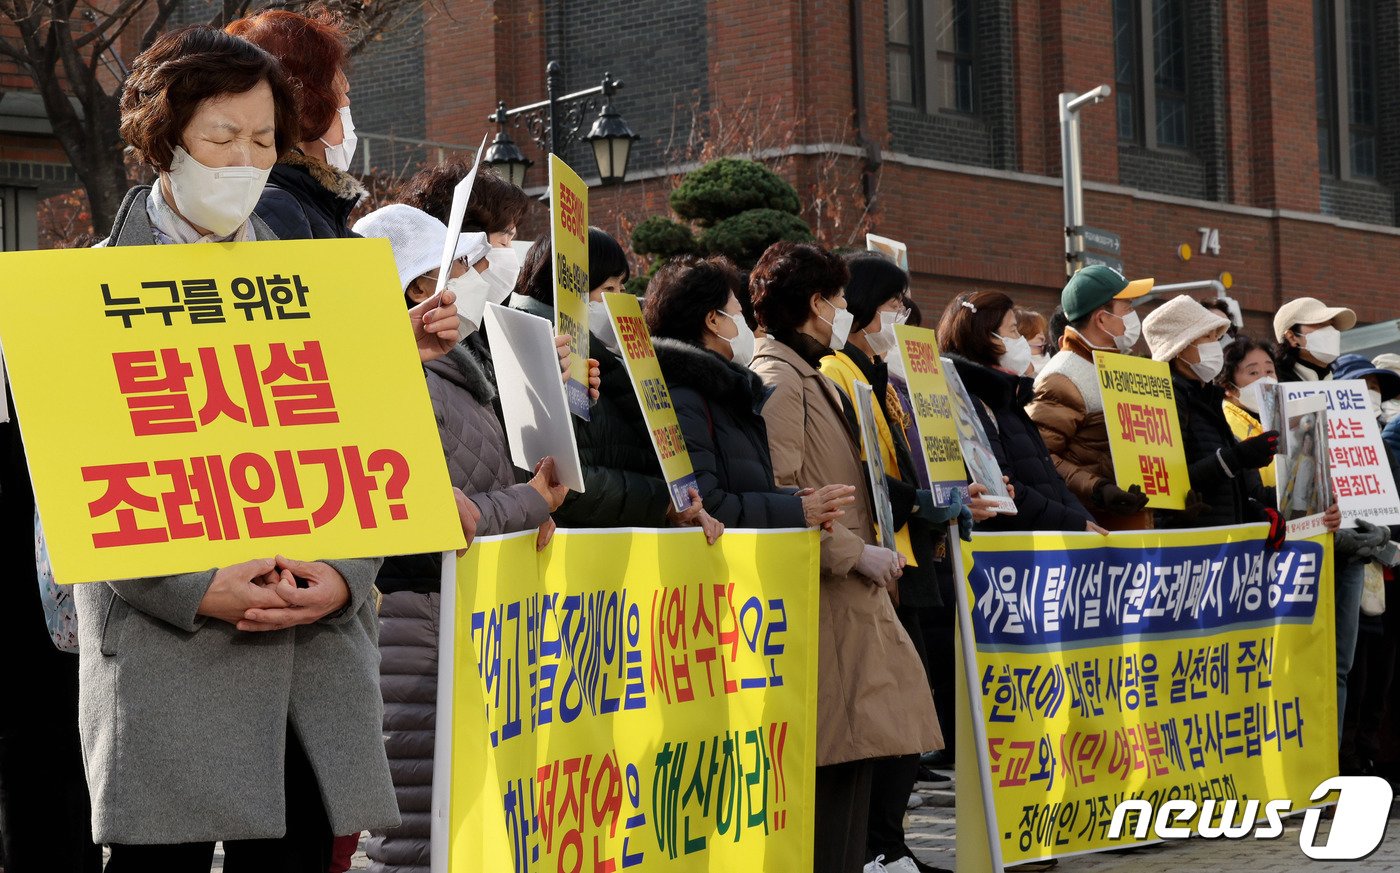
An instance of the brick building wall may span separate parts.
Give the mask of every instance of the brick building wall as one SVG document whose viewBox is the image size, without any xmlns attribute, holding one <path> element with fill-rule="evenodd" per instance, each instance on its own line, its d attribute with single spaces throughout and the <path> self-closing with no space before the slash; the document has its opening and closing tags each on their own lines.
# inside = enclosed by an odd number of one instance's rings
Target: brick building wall
<svg viewBox="0 0 1400 873">
<path fill-rule="evenodd" d="M 424 48 L 428 137 L 476 141 L 498 95 L 515 105 L 544 96 L 543 66 L 551 57 L 564 63 L 569 89 L 591 86 L 605 68 L 628 83 L 616 104 L 641 139 L 628 184 L 594 191 L 594 221 L 619 231 L 663 206 L 679 166 L 674 142 L 690 134 L 688 107 L 737 121 L 756 105 L 775 138 L 766 153 L 805 197 L 837 174 L 860 212 L 860 174 L 869 170 L 879 179 L 870 228 L 909 242 L 916 294 L 936 311 L 953 291 L 971 287 L 1000 287 L 1033 306 L 1051 306 L 1064 279 L 1057 93 L 1115 81 L 1111 4 L 1088 0 L 973 0 L 978 20 L 978 112 L 972 116 L 926 112 L 890 103 L 883 0 L 804 0 L 762 5 L 740 0 L 629 0 L 621 3 L 528 1 L 484 3 L 449 0 L 445 10 L 465 27 L 440 26 L 429 11 Z M 1189 17 L 1189 147 L 1175 150 L 1120 145 L 1112 101 L 1083 110 L 1082 121 L 1087 223 L 1120 233 L 1128 272 L 1167 283 L 1214 278 L 1227 271 L 1252 324 L 1262 325 L 1283 300 L 1306 293 L 1354 306 L 1364 322 L 1395 317 L 1391 279 L 1400 269 L 1395 191 L 1400 184 L 1400 49 L 1400 12 L 1379 10 L 1377 24 L 1377 96 L 1382 107 L 1376 180 L 1335 180 L 1318 172 L 1312 0 L 1184 0 Z M 1198 250 L 1201 227 L 1219 230 L 1221 253 L 1178 257 L 1181 242 Z M 518 130 L 512 134 L 534 160 L 530 184 L 543 184 L 542 157 Z M 448 44 L 465 72 L 443 88 Z M 855 70 L 852 11 L 859 13 L 863 65 Z M 594 175 L 591 154 L 576 149 L 567 156 L 586 176 Z M 864 127 L 857 129 L 857 98 L 863 103 Z M 827 237 L 845 240 L 849 222 Z"/>
</svg>

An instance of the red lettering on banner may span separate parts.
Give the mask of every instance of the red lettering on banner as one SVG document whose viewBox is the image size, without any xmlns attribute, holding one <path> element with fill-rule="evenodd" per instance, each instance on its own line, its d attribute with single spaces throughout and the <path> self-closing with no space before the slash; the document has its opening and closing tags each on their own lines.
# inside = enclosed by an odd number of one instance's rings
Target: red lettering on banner
<svg viewBox="0 0 1400 873">
<path fill-rule="evenodd" d="M 271 425 L 262 388 L 267 387 L 278 424 L 283 427 L 332 423 L 340 421 L 319 341 L 308 341 L 299 348 L 289 348 L 287 343 L 271 343 L 267 348 L 268 365 L 258 368 L 252 347 L 241 343 L 232 349 L 238 380 L 237 399 L 224 380 L 224 369 L 217 349 L 202 346 L 197 352 L 204 399 L 196 414 L 187 383 L 194 377 L 194 368 L 174 349 L 112 353 L 119 392 L 126 398 L 134 435 L 141 436 L 192 432 L 223 417 L 258 428 Z"/>
<path fill-rule="evenodd" d="M 1118 415 L 1121 438 L 1127 441 L 1150 444 L 1173 445 L 1173 437 L 1169 414 L 1166 408 L 1141 404 L 1127 403 L 1118 403 Z"/>
<path fill-rule="evenodd" d="M 915 373 L 928 374 L 938 374 L 937 356 L 933 352 L 933 347 L 928 342 L 906 341 L 906 348 L 909 358 L 910 370 Z"/>
<path fill-rule="evenodd" d="M 103 548 L 190 539 L 225 541 L 303 535 L 332 523 L 341 516 L 349 496 L 360 530 L 378 529 L 381 517 L 372 494 L 379 491 L 392 521 L 405 521 L 409 516 L 403 493 L 412 473 L 407 459 L 395 449 L 377 449 L 364 458 L 356 445 L 337 448 L 274 451 L 270 457 L 254 452 L 242 452 L 229 459 L 219 455 L 84 467 L 81 471 L 85 482 L 106 482 L 102 495 L 88 504 L 90 517 L 96 521 L 115 514 L 117 530 L 93 533 L 94 547 Z M 325 496 L 319 507 L 307 507 L 302 487 L 309 482 L 319 483 L 323 477 Z M 159 516 L 160 524 L 150 527 L 150 519 L 138 520 L 137 513 Z"/>
<path fill-rule="evenodd" d="M 568 233 L 574 237 L 582 244 L 587 242 L 583 216 L 584 203 L 572 189 L 564 185 L 558 185 L 560 225 Z"/>
<path fill-rule="evenodd" d="M 618 331 L 619 339 L 626 349 L 628 357 L 633 360 L 655 357 L 644 322 L 640 317 L 627 315 L 617 318 Z"/>
<path fill-rule="evenodd" d="M 1150 496 L 1170 493 L 1169 478 L 1165 458 L 1158 456 L 1139 455 L 1140 470 L 1143 480 L 1143 490 L 1146 495 Z"/>
</svg>

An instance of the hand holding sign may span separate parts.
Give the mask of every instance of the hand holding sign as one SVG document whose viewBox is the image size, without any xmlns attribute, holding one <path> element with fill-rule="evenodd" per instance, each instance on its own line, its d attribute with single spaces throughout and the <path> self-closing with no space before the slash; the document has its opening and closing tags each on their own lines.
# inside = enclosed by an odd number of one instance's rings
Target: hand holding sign
<svg viewBox="0 0 1400 873">
<path fill-rule="evenodd" d="M 420 358 L 423 363 L 438 359 L 447 354 L 461 340 L 455 292 L 445 289 L 409 310 L 410 319 Z"/>
<path fill-rule="evenodd" d="M 569 492 L 569 488 L 558 481 L 555 462 L 553 456 L 546 456 L 536 465 L 533 477 L 529 482 L 530 486 L 540 494 L 548 506 L 550 512 L 557 510 Z"/>
</svg>

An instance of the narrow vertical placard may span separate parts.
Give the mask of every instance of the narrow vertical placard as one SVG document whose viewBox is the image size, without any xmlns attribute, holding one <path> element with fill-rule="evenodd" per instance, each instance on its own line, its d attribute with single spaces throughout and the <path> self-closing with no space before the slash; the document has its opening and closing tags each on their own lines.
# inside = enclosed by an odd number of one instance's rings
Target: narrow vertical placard
<svg viewBox="0 0 1400 873">
<path fill-rule="evenodd" d="M 589 348 L 588 307 L 589 282 L 588 213 L 588 187 L 569 166 L 555 155 L 550 155 L 550 201 L 556 333 L 571 335 L 572 362 L 566 389 L 571 413 L 589 421 L 590 413 L 587 383 Z"/>
<path fill-rule="evenodd" d="M 679 513 L 685 511 L 690 505 L 689 490 L 698 488 L 694 471 L 664 377 L 661 371 L 637 298 L 630 293 L 605 293 L 604 300 L 618 340 L 626 370 L 635 392 L 646 423 L 649 437 L 655 450 L 674 505 Z"/>
</svg>

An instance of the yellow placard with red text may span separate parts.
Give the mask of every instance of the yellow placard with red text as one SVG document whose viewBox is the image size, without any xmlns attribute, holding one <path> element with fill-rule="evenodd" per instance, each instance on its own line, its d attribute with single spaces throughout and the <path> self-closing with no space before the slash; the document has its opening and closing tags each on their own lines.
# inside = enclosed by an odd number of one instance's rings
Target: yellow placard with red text
<svg viewBox="0 0 1400 873">
<path fill-rule="evenodd" d="M 1117 486 L 1125 490 L 1136 484 L 1147 497 L 1147 507 L 1182 510 L 1190 484 L 1169 366 L 1165 363 L 1135 356 L 1098 351 L 1094 353 Z"/>
<path fill-rule="evenodd" d="M 902 361 L 914 419 L 920 443 L 919 449 L 924 461 L 935 500 L 939 505 L 946 505 L 955 491 L 966 498 L 968 485 L 949 388 L 943 372 L 935 330 L 898 324 L 894 328 Z"/>
<path fill-rule="evenodd" d="M 388 242 L 357 239 L 127 247 L 4 254 L 10 284 L 0 295 L 0 332 L 55 580 L 66 583 L 145 577 L 206 569 L 278 554 L 308 560 L 438 551 L 464 543 L 420 363 Z"/>
<path fill-rule="evenodd" d="M 677 512 L 683 512 L 690 504 L 689 491 L 699 487 L 664 377 L 662 373 L 637 298 L 629 293 L 604 293 L 604 300 L 618 340 L 627 372 L 647 424 L 648 432 Z"/>
<path fill-rule="evenodd" d="M 588 373 L 589 342 L 588 297 L 589 293 L 588 200 L 587 186 L 577 174 L 555 154 L 549 156 L 551 233 L 554 285 L 556 334 L 569 334 L 572 338 L 572 360 L 566 390 L 571 411 L 584 420 L 589 420 Z"/>
</svg>

